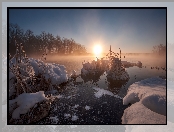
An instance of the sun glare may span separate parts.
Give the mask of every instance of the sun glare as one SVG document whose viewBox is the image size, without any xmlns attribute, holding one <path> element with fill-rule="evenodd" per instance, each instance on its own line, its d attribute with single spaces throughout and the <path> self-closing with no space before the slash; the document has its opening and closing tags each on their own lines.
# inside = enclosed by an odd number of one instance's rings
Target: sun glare
<svg viewBox="0 0 174 132">
<path fill-rule="evenodd" d="M 102 47 L 99 45 L 95 45 L 93 49 L 93 53 L 96 55 L 100 55 L 102 51 Z"/>
</svg>

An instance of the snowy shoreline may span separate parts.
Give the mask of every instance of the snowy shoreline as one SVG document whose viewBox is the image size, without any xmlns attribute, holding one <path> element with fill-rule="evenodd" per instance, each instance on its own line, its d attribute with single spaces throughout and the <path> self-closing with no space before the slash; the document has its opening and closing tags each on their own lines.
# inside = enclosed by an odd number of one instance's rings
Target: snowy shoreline
<svg viewBox="0 0 174 132">
<path fill-rule="evenodd" d="M 124 113 L 122 117 L 122 123 L 125 124 L 165 124 L 167 123 L 166 112 L 166 80 L 158 77 L 152 77 L 154 78 L 150 78 L 143 80 L 142 80 L 133 84 L 129 87 L 127 95 L 123 98 L 123 104 L 126 105 L 131 104 L 131 106 L 124 110 Z"/>
<path fill-rule="evenodd" d="M 130 86 L 127 95 L 123 98 L 123 106 L 124 105 L 126 105 L 123 116 L 122 117 L 122 124 L 137 124 L 137 122 L 141 124 L 147 123 L 148 124 L 165 124 L 166 114 L 165 107 L 166 109 L 166 82 L 165 80 L 158 77 L 153 77 L 155 78 L 149 78 L 135 83 Z M 55 85 L 55 84 L 59 85 L 63 82 L 67 82 L 68 80 L 67 72 L 65 67 L 58 64 L 50 64 L 45 63 L 42 61 L 30 58 L 29 59 L 32 72 L 30 72 L 36 76 L 41 72 L 44 77 L 44 79 L 49 80 L 50 80 L 50 84 Z M 48 100 L 43 92 L 47 92 L 43 90 L 40 90 L 40 91 L 32 93 L 25 93 L 21 94 L 16 98 L 12 100 L 9 101 L 15 103 L 19 102 L 18 103 L 19 107 L 15 109 L 13 113 L 12 112 L 12 117 L 18 119 L 20 116 L 20 114 L 25 114 L 36 104 L 43 102 L 43 100 Z M 119 96 L 115 95 L 111 92 L 103 89 L 101 88 L 92 88 L 97 92 L 94 92 L 94 97 L 98 98 L 98 99 L 104 95 L 109 96 L 115 97 L 121 100 L 122 100 Z M 25 73 L 27 70 L 27 65 L 23 64 L 22 63 L 20 69 L 24 76 L 24 79 L 31 75 Z M 148 120 L 141 114 L 145 112 L 146 114 L 147 112 L 147 116 L 155 118 L 153 120 L 148 119 Z M 54 86 L 48 85 L 49 87 L 47 91 L 51 90 L 55 91 L 53 87 Z M 76 119 L 77 121 L 78 117 L 75 115 L 73 116 L 72 117 L 72 121 Z M 87 103 L 85 109 L 90 110 L 91 108 Z M 10 95 L 11 95 L 17 92 L 15 90 L 11 90 L 11 91 Z M 10 74 L 10 79 L 15 77 L 11 72 Z M 13 86 L 14 80 L 9 81 L 11 82 L 10 86 Z M 21 99 L 23 96 L 23 101 L 26 103 L 21 103 Z M 24 108 L 24 105 L 26 104 L 29 103 L 29 105 L 28 106 Z M 132 104 L 129 108 L 128 106 L 130 102 Z M 137 111 L 139 111 L 136 117 L 134 113 L 137 113 Z M 15 64 L 15 59 L 11 61 Z M 32 99 L 28 96 L 33 96 L 34 98 Z M 15 89 L 14 87 L 11 87 L 11 89 Z M 138 120 L 140 117 L 141 121 Z M 160 105 L 155 105 L 158 104 Z M 134 116 L 129 116 L 132 115 Z"/>
<path fill-rule="evenodd" d="M 24 58 L 21 57 L 19 62 L 18 58 L 13 57 L 10 61 L 9 66 L 10 71 L 9 72 L 9 99 L 10 97 L 9 104 L 9 111 L 10 121 L 11 123 L 20 124 L 25 124 L 25 117 L 26 115 L 29 124 L 38 120 L 44 117 L 48 114 L 53 97 L 46 97 L 46 93 L 49 93 L 49 91 L 54 91 L 60 89 L 59 85 L 68 81 L 67 71 L 66 70 L 65 66 L 53 63 L 52 64 L 48 63 L 45 63 L 41 60 L 39 60 L 31 58 L 24 57 Z M 34 110 L 42 112 L 40 116 L 41 117 L 32 117 L 34 116 L 38 116 L 33 113 Z M 30 122 L 30 115 L 31 117 L 32 118 Z M 39 106 L 41 103 L 42 105 L 43 106 Z M 31 114 L 34 114 L 34 115 L 31 116 Z"/>
</svg>

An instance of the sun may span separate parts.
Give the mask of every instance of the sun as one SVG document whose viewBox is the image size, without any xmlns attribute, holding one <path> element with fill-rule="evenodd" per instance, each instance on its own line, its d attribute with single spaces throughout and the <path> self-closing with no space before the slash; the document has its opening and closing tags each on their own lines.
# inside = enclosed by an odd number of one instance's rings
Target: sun
<svg viewBox="0 0 174 132">
<path fill-rule="evenodd" d="M 102 51 L 102 49 L 101 45 L 95 45 L 93 49 L 93 53 L 96 55 L 100 55 Z"/>
</svg>

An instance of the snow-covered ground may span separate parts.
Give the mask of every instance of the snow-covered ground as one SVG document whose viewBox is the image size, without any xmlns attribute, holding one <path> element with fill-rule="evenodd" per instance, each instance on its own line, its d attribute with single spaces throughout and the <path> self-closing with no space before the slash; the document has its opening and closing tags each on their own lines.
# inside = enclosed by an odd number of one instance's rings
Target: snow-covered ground
<svg viewBox="0 0 174 132">
<path fill-rule="evenodd" d="M 174 67 L 173 50 L 174 44 L 169 45 L 168 43 L 167 48 L 168 46 L 167 53 L 167 125 L 137 125 L 127 125 L 126 124 L 125 129 L 126 127 L 125 132 L 140 132 L 138 131 L 145 132 L 152 132 L 156 131 L 161 132 L 173 132 L 174 128 L 174 117 L 173 113 L 174 109 L 174 78 Z"/>
<path fill-rule="evenodd" d="M 16 65 L 16 61 L 13 57 L 10 61 L 9 66 L 10 66 L 12 70 L 10 70 L 9 75 L 9 83 L 10 88 L 7 90 L 9 90 L 9 94 L 10 96 L 16 94 L 15 81 L 17 75 L 18 77 L 18 75 L 22 78 L 22 82 L 24 82 L 29 88 L 29 85 L 27 85 L 28 80 L 30 81 L 32 80 L 30 80 L 32 76 L 36 77 L 40 75 L 38 74 L 42 74 L 43 78 L 47 81 L 47 79 L 50 83 L 50 86 L 53 85 L 57 84 L 58 85 L 64 82 L 68 81 L 68 78 L 66 70 L 64 66 L 62 65 L 57 64 L 53 63 L 49 64 L 50 63 L 44 63 L 43 61 L 34 59 L 32 58 L 27 59 L 28 61 L 27 63 L 26 60 L 23 59 L 21 62 Z M 10 110 L 12 113 L 12 118 L 14 119 L 18 119 L 20 118 L 20 114 L 25 114 L 36 104 L 43 101 L 44 100 L 48 100 L 48 98 L 46 98 L 44 92 L 49 94 L 49 93 L 54 95 L 57 91 L 58 90 L 50 89 L 52 91 L 39 91 L 35 93 L 25 93 L 25 89 L 24 89 L 23 93 L 19 95 L 15 98 L 11 100 L 9 100 L 9 106 Z M 5 69 L 7 66 L 7 57 L 3 58 L 2 69 L 3 67 L 3 83 L 5 83 L 7 78 Z M 3 103 L 7 98 L 8 97 L 4 97 L 5 94 L 3 94 L 3 99 Z M 3 92 L 4 93 L 7 91 L 3 89 L 2 93 Z M 39 87 L 39 84 L 35 84 L 38 85 Z M 20 71 L 19 72 L 19 73 L 16 72 Z M 18 68 L 19 70 L 16 69 Z M 16 106 L 17 104 L 17 108 Z"/>
<path fill-rule="evenodd" d="M 92 88 L 98 92 L 95 92 L 94 96 L 97 98 L 99 98 L 103 96 L 104 95 L 105 96 L 106 95 L 113 96 L 117 98 L 122 99 L 120 96 L 116 95 L 115 95 L 111 92 L 107 90 L 105 90 L 101 88 L 94 87 L 95 88 Z"/>
<path fill-rule="evenodd" d="M 14 104 L 14 103 L 18 103 L 17 104 L 18 107 L 13 111 L 12 116 L 13 119 L 20 119 L 20 114 L 26 114 L 30 109 L 31 108 L 37 103 L 38 103 L 44 100 L 48 100 L 49 99 L 45 97 L 44 91 L 38 91 L 40 92 L 32 93 L 23 93 L 21 94 L 16 98 L 12 100 L 9 100 L 9 110 L 9 112 L 11 107 L 10 106 Z"/>
<path fill-rule="evenodd" d="M 154 78 L 149 78 L 135 83 L 130 86 L 128 90 L 127 94 L 123 99 L 123 104 L 125 105 L 132 104 L 131 106 L 126 109 L 125 109 L 124 113 L 122 117 L 122 123 L 125 124 L 166 124 L 166 80 L 162 79 L 158 77 L 152 77 Z"/>
</svg>

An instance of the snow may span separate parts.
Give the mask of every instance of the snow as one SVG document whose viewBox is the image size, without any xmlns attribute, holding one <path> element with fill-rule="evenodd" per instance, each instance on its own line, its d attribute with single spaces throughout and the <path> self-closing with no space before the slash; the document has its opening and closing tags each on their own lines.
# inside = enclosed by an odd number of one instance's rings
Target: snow
<svg viewBox="0 0 174 132">
<path fill-rule="evenodd" d="M 124 113 L 122 117 L 122 123 L 125 124 L 150 124 L 165 124 L 166 122 L 166 80 L 162 79 L 158 77 L 153 77 L 135 83 L 131 85 L 128 89 L 127 95 L 123 98 L 123 104 L 125 105 L 132 104 L 131 106 L 126 109 L 125 109 Z"/>
<path fill-rule="evenodd" d="M 122 117 L 122 124 L 166 124 L 166 116 L 156 113 L 152 111 L 143 105 L 141 102 L 137 102 L 126 109 L 125 108 L 124 113 Z"/>
<path fill-rule="evenodd" d="M 73 96 L 68 96 L 67 99 L 71 98 Z"/>
<path fill-rule="evenodd" d="M 70 114 L 66 114 L 65 112 L 64 117 L 67 118 L 71 117 L 71 115 Z"/>
<path fill-rule="evenodd" d="M 107 90 L 105 90 L 100 88 L 94 87 L 92 88 L 98 92 L 95 92 L 94 96 L 97 98 L 99 98 L 103 96 L 103 95 L 107 95 L 114 96 L 114 97 L 122 99 L 122 98 L 117 95 L 115 95 L 111 92 Z"/>
<path fill-rule="evenodd" d="M 59 98 L 63 98 L 63 95 L 58 95 L 56 96 L 59 100 Z"/>
<path fill-rule="evenodd" d="M 54 85 L 55 84 L 60 84 L 67 81 L 68 79 L 67 75 L 67 71 L 66 71 L 64 66 L 62 65 L 57 64 L 53 63 L 52 64 L 48 63 L 44 63 L 43 61 L 39 60 L 37 60 L 30 58 L 30 62 L 34 69 L 36 75 L 38 75 L 40 73 L 44 73 L 44 77 L 47 79 L 49 78 L 51 79 L 51 83 Z M 38 65 L 41 64 L 41 66 Z M 44 67 L 46 68 L 43 68 Z"/>
<path fill-rule="evenodd" d="M 42 102 L 42 101 L 47 99 L 44 94 L 44 91 L 38 91 L 40 92 L 32 93 L 23 93 L 21 94 L 16 98 L 12 100 L 9 100 L 9 105 L 10 105 L 16 102 L 18 106 L 13 112 L 12 117 L 12 118 L 17 119 L 21 118 L 20 117 L 20 114 L 26 114 L 29 110 L 31 108 L 37 103 Z"/>
<path fill-rule="evenodd" d="M 78 108 L 80 106 L 78 104 L 73 107 L 74 108 Z"/>
<path fill-rule="evenodd" d="M 91 109 L 89 108 L 91 107 L 86 105 L 85 108 L 87 110 Z"/>
<path fill-rule="evenodd" d="M 49 117 L 49 118 L 52 122 L 53 124 L 57 124 L 59 120 L 57 116 L 53 117 Z"/>
<path fill-rule="evenodd" d="M 29 60 L 30 68 L 33 71 L 27 71 L 27 65 L 29 64 L 25 63 L 21 63 L 17 65 L 19 65 L 21 70 L 21 74 L 26 74 L 24 73 L 30 74 L 34 74 L 36 76 L 40 73 L 42 73 L 45 78 L 48 79 L 50 78 L 52 85 L 56 84 L 60 84 L 67 81 L 68 79 L 67 75 L 67 71 L 66 71 L 64 66 L 62 65 L 57 64 L 53 63 L 52 64 L 48 63 L 44 63 L 43 61 L 31 58 L 27 59 Z M 15 65 L 15 58 L 14 58 L 9 61 L 12 61 Z M 12 76 L 11 74 L 10 72 L 10 76 Z M 12 66 L 12 64 L 9 65 Z"/>
<path fill-rule="evenodd" d="M 92 88 L 98 92 L 95 92 L 95 97 L 98 98 L 102 97 L 104 95 L 108 95 L 112 96 L 115 95 L 111 92 L 100 88 L 93 87 L 95 88 Z"/>
<path fill-rule="evenodd" d="M 22 81 L 27 85 L 25 86 L 32 87 L 27 84 L 28 81 L 31 81 L 32 76 L 38 77 L 39 73 L 41 73 L 44 78 L 45 78 L 48 82 L 49 80 L 51 85 L 49 87 L 50 90 L 53 89 L 52 85 L 58 85 L 64 82 L 67 82 L 68 80 L 67 71 L 66 71 L 64 66 L 59 64 L 51 63 L 53 64 L 45 63 L 43 61 L 31 58 L 28 59 L 28 64 L 25 60 L 21 60 L 23 61 L 17 65 L 16 66 L 16 62 L 15 58 L 12 58 L 9 63 L 10 67 L 14 67 L 12 66 L 15 65 L 14 71 L 18 71 L 15 68 L 19 68 L 20 73 L 15 73 L 18 74 L 22 77 L 23 80 Z M 13 72 L 9 71 L 9 97 L 10 97 L 16 93 L 15 87 L 14 83 L 15 84 L 16 75 L 13 74 Z M 38 85 L 39 87 L 39 84 Z"/>
<path fill-rule="evenodd" d="M 71 120 L 74 121 L 78 120 L 79 119 L 78 116 L 74 115 L 73 115 Z"/>
</svg>

